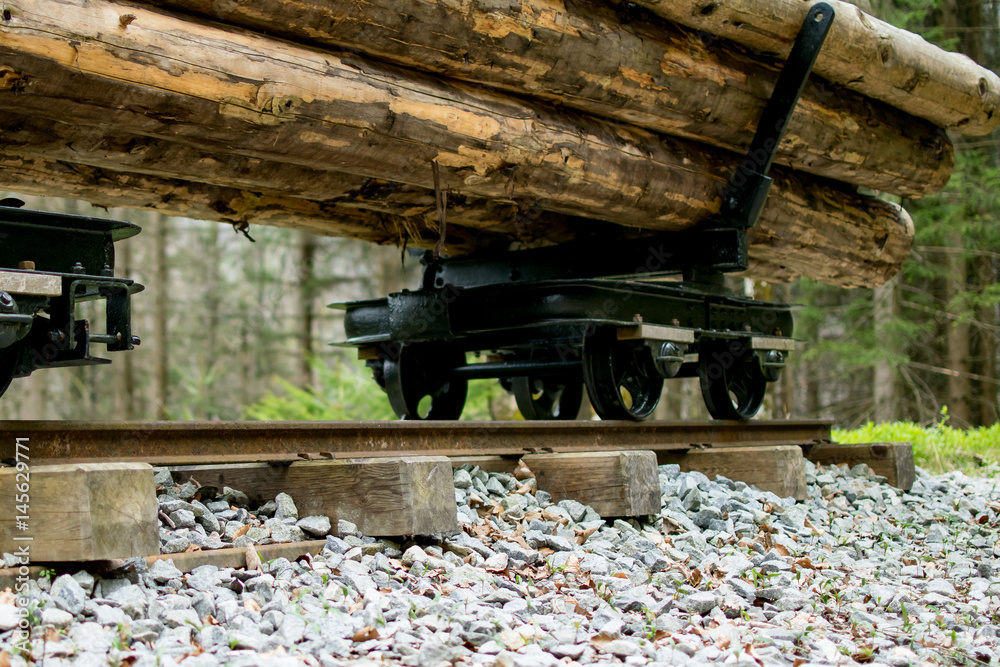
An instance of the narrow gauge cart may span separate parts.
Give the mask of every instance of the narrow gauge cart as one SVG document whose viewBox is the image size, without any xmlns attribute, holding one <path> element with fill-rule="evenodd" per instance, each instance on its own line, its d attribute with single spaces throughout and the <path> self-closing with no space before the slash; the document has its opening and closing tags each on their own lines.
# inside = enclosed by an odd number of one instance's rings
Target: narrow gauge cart
<svg viewBox="0 0 1000 667">
<path fill-rule="evenodd" d="M 735 295 L 724 288 L 723 274 L 748 269 L 748 232 L 760 215 L 771 184 L 767 172 L 835 14 L 826 2 L 811 7 L 764 111 L 748 153 L 721 195 L 721 211 L 711 223 L 693 229 L 607 244 L 580 243 L 487 257 L 443 259 L 427 253 L 421 288 L 392 294 L 385 298 L 332 305 L 345 310 L 346 346 L 357 347 L 400 419 L 458 419 L 463 411 L 470 379 L 497 378 L 512 392 L 525 419 L 574 419 L 580 410 L 584 387 L 597 414 L 604 419 L 642 420 L 653 414 L 665 379 L 697 376 L 708 411 L 715 419 L 749 419 L 760 409 L 768 384 L 777 380 L 794 345 L 791 307 Z M 467 364 L 469 352 L 488 352 L 487 362 Z"/>
<path fill-rule="evenodd" d="M 94 356 L 91 347 L 93 343 L 105 344 L 108 351 L 132 350 L 140 341 L 131 331 L 131 296 L 144 288 L 132 280 L 114 276 L 114 243 L 137 235 L 141 228 L 130 223 L 91 217 L 21 209 L 23 202 L 9 197 L 0 201 L 0 396 L 6 391 L 14 377 L 26 377 L 38 369 L 104 364 L 111 360 Z M 106 300 L 106 333 L 91 332 L 89 320 L 76 318 L 76 304 L 97 300 Z"/>
</svg>

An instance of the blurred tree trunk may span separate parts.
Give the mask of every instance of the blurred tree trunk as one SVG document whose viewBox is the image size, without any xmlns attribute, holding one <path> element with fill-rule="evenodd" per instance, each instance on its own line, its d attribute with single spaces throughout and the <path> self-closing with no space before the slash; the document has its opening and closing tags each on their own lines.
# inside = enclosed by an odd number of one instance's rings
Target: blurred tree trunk
<svg viewBox="0 0 1000 667">
<path fill-rule="evenodd" d="M 166 216 L 155 213 L 150 216 L 154 234 L 155 280 L 152 290 L 154 294 L 154 341 L 155 347 L 154 378 L 154 402 L 157 419 L 165 420 L 170 418 L 169 400 L 170 396 L 169 375 L 169 290 L 168 244 L 169 236 Z"/>
<path fill-rule="evenodd" d="M 298 315 L 297 319 L 299 356 L 298 386 L 305 389 L 312 385 L 312 372 L 311 368 L 314 352 L 314 343 L 313 332 L 315 315 L 314 311 L 315 291 L 315 258 L 317 247 L 316 236 L 307 232 L 298 232 Z"/>
<path fill-rule="evenodd" d="M 986 426 L 996 423 L 998 419 L 997 402 L 998 396 L 997 373 L 997 346 L 996 335 L 997 327 L 996 304 L 985 304 L 977 308 L 977 319 L 980 323 L 978 340 L 979 356 L 982 366 L 976 370 L 984 378 L 980 383 L 981 390 L 977 393 L 981 396 L 979 415 L 979 423 Z M 992 258 L 985 256 L 976 257 L 976 273 L 981 287 L 987 287 L 995 282 L 995 275 Z"/>
<path fill-rule="evenodd" d="M 969 379 L 971 346 L 970 342 L 971 326 L 961 312 L 954 311 L 967 287 L 968 277 L 968 267 L 966 258 L 961 251 L 963 244 L 961 235 L 957 232 L 949 232 L 949 244 L 956 252 L 947 253 L 946 266 L 947 270 L 946 287 L 946 295 L 950 310 L 960 318 L 949 323 L 946 336 L 948 367 L 953 373 L 948 375 L 947 390 L 947 403 L 951 417 L 958 425 L 963 426 L 971 423 L 970 401 L 971 397 L 971 384 Z"/>
<path fill-rule="evenodd" d="M 900 315 L 898 300 L 899 275 L 885 285 L 875 289 L 873 296 L 873 312 L 876 343 L 886 355 L 876 362 L 873 377 L 873 401 L 874 405 L 873 418 L 875 422 L 886 422 L 899 420 L 898 374 L 894 371 L 891 357 L 898 353 L 900 341 L 891 333 L 891 325 Z"/>
<path fill-rule="evenodd" d="M 204 246 L 205 268 L 204 277 L 205 283 L 206 335 L 206 350 L 209 363 L 214 363 L 219 357 L 219 331 L 220 327 L 222 295 L 220 285 L 220 276 L 221 252 L 218 235 L 220 226 L 216 224 L 208 224 L 206 228 L 206 233 Z"/>
</svg>

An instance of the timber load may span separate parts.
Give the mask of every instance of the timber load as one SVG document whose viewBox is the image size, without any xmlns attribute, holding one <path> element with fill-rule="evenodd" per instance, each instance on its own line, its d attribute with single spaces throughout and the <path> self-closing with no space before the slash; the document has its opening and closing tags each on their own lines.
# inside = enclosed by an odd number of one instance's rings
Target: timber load
<svg viewBox="0 0 1000 667">
<path fill-rule="evenodd" d="M 20 192 L 81 198 L 105 206 L 128 206 L 229 223 L 292 226 L 323 234 L 438 249 L 451 256 L 566 243 L 581 236 L 622 240 L 708 224 L 720 213 L 725 186 L 742 161 L 809 4 L 782 0 L 645 0 L 622 8 L 605 3 L 514 0 L 496 5 L 465 0 L 375 0 L 363 4 L 308 0 L 152 0 L 140 4 L 105 0 L 7 0 L 0 31 L 0 187 Z M 912 199 L 942 189 L 954 165 L 947 130 L 982 135 L 1000 124 L 1000 78 L 959 55 L 949 54 L 837 0 L 828 0 L 836 9 L 836 20 L 774 158 L 774 185 L 750 238 L 750 275 L 781 281 L 801 275 L 839 286 L 875 286 L 891 278 L 908 254 L 914 226 L 903 208 L 866 193 L 874 190 Z"/>
</svg>

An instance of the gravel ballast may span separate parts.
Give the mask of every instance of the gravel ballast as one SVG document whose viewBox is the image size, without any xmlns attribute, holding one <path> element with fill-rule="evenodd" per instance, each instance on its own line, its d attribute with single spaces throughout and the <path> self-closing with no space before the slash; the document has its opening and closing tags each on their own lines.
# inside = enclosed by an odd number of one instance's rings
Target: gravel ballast
<svg viewBox="0 0 1000 667">
<path fill-rule="evenodd" d="M 456 501 L 462 532 L 401 542 L 363 536 L 347 521 L 332 527 L 326 517 L 299 517 L 293 499 L 283 494 L 261 507 L 251 507 L 246 495 L 230 488 L 203 500 L 196 485 L 176 486 L 159 474 L 162 550 L 173 552 L 327 537 L 321 554 L 294 562 L 279 558 L 250 571 L 204 565 L 184 575 L 167 559 L 148 567 L 138 558 L 116 576 L 96 577 L 82 571 L 29 583 L 30 656 L 11 654 L 18 618 L 12 593 L 0 593 L 0 663 L 103 666 L 328 665 L 366 661 L 421 667 L 444 667 L 455 664 L 525 667 L 602 663 L 695 665 L 986 664 L 997 662 L 1000 627 L 1000 582 L 996 582 L 999 497 L 995 480 L 954 473 L 932 476 L 920 470 L 913 489 L 903 494 L 864 467 L 816 467 L 807 462 L 808 499 L 801 503 L 719 477 L 715 480 L 668 465 L 659 467 L 662 512 L 641 521 L 605 520 L 591 508 L 569 499 L 554 504 L 533 482 L 466 466 L 455 471 Z"/>
</svg>

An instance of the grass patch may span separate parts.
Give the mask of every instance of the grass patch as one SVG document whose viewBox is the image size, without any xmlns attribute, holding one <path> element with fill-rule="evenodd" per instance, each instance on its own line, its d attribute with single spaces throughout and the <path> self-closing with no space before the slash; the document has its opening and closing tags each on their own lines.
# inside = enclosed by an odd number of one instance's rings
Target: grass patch
<svg viewBox="0 0 1000 667">
<path fill-rule="evenodd" d="M 834 429 L 833 434 L 834 441 L 846 444 L 886 442 L 906 442 L 912 444 L 915 464 L 931 472 L 938 473 L 954 470 L 982 474 L 997 474 L 997 464 L 1000 459 L 1000 424 L 968 429 L 958 429 L 947 425 L 947 410 L 942 410 L 942 422 L 928 426 L 924 426 L 910 422 L 869 423 L 859 428 L 850 430 Z"/>
</svg>

